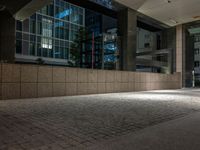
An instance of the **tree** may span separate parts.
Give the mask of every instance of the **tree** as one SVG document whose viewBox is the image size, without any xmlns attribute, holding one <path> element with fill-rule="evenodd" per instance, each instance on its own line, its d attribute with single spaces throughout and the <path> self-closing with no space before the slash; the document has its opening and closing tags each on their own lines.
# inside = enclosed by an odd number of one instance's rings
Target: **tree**
<svg viewBox="0 0 200 150">
<path fill-rule="evenodd" d="M 69 63 L 70 65 L 80 67 L 81 59 L 82 59 L 81 56 L 81 51 L 83 50 L 84 44 L 87 39 L 87 34 L 88 36 L 86 29 L 83 27 L 81 27 L 76 35 L 76 36 L 73 42 L 70 47 L 70 59 Z"/>
</svg>

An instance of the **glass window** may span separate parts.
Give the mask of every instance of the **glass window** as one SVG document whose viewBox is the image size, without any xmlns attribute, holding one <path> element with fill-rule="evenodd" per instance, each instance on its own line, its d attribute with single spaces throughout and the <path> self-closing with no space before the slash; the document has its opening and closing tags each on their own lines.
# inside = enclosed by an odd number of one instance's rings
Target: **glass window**
<svg viewBox="0 0 200 150">
<path fill-rule="evenodd" d="M 21 31 L 22 31 L 22 22 L 20 21 L 16 21 L 16 30 Z"/>
<path fill-rule="evenodd" d="M 53 27 L 52 29 L 53 25 L 53 21 L 49 18 L 44 17 L 43 19 L 42 17 L 42 36 L 48 37 L 52 37 L 53 35 Z"/>
<path fill-rule="evenodd" d="M 50 16 L 54 16 L 54 7 L 52 3 L 49 7 L 49 14 Z"/>
<path fill-rule="evenodd" d="M 55 48 L 55 58 L 60 58 L 60 49 L 57 45 Z"/>
<path fill-rule="evenodd" d="M 65 48 L 63 47 L 61 47 L 60 50 L 60 58 L 63 59 L 64 59 Z"/>
<path fill-rule="evenodd" d="M 29 32 L 29 19 L 28 19 L 24 21 L 23 24 L 23 31 L 25 32 Z"/>
<path fill-rule="evenodd" d="M 65 22 L 57 20 L 55 24 L 55 37 L 57 38 L 69 40 L 69 24 Z"/>
<path fill-rule="evenodd" d="M 65 29 L 64 27 L 60 27 L 60 39 L 64 39 L 64 35 Z"/>
<path fill-rule="evenodd" d="M 60 6 L 60 0 L 56 0 L 55 3 L 56 6 Z"/>
<path fill-rule="evenodd" d="M 42 57 L 48 57 L 48 49 L 44 48 L 42 50 Z"/>
<path fill-rule="evenodd" d="M 51 49 L 52 49 L 52 39 L 44 38 L 42 38 L 41 45 L 42 48 Z"/>
<path fill-rule="evenodd" d="M 54 8 L 53 4 L 49 4 L 51 5 L 48 5 L 44 7 L 40 10 L 38 12 L 42 14 L 50 16 L 55 16 L 53 15 L 54 13 Z"/>
<path fill-rule="evenodd" d="M 200 66 L 200 62 L 199 61 L 195 61 L 195 67 L 199 67 Z"/>
<path fill-rule="evenodd" d="M 36 21 L 36 14 L 34 14 L 29 18 Z"/>
<path fill-rule="evenodd" d="M 64 48 L 64 59 L 68 59 L 69 55 L 69 46 L 68 46 Z"/>
<path fill-rule="evenodd" d="M 23 40 L 28 41 L 29 41 L 29 34 L 23 34 Z"/>
<path fill-rule="evenodd" d="M 76 39 L 78 35 L 79 30 L 79 26 L 75 25 L 71 25 L 71 35 L 70 40 L 72 41 L 76 40 Z"/>
<path fill-rule="evenodd" d="M 30 20 L 30 33 L 35 33 L 36 31 L 36 21 L 34 20 Z"/>
<path fill-rule="evenodd" d="M 72 9 L 71 18 L 71 22 L 74 23 L 82 25 L 84 24 L 81 22 L 83 20 L 80 20 L 82 15 L 82 14 L 79 13 L 79 8 L 75 6 L 71 5 L 71 11 Z"/>
<path fill-rule="evenodd" d="M 30 35 L 30 41 L 35 42 L 36 42 L 36 36 L 34 35 Z"/>
<path fill-rule="evenodd" d="M 29 53 L 29 42 L 27 41 L 23 41 L 22 44 L 22 52 L 24 55 L 28 55 Z"/>
<path fill-rule="evenodd" d="M 64 26 L 64 38 L 65 40 L 69 40 L 69 23 L 65 23 Z"/>
<path fill-rule="evenodd" d="M 80 27 L 83 27 L 84 10 L 83 8 L 73 5 L 63 0 L 52 0 L 51 4 L 44 7 L 31 16 L 30 18 L 22 22 L 16 20 L 16 53 L 22 53 L 25 55 L 37 56 L 41 57 L 45 57 L 61 59 L 68 59 L 69 55 L 69 41 L 73 42 L 72 41 L 76 40 Z"/>
<path fill-rule="evenodd" d="M 42 47 L 41 49 L 41 44 L 39 42 L 37 45 L 37 56 L 42 56 L 41 53 Z"/>
<path fill-rule="evenodd" d="M 18 40 L 22 40 L 22 33 L 20 32 L 16 32 L 16 39 Z"/>
<path fill-rule="evenodd" d="M 60 45 L 60 41 L 59 40 L 55 40 L 55 45 L 58 46 Z"/>
<path fill-rule="evenodd" d="M 49 52 L 49 57 L 52 58 L 53 58 L 53 49 L 50 49 Z"/>
<path fill-rule="evenodd" d="M 31 42 L 29 45 L 29 54 L 33 56 L 35 56 L 35 43 Z"/>
<path fill-rule="evenodd" d="M 55 6 L 55 18 L 64 20 L 69 21 L 69 16 L 71 15 L 72 11 L 70 8 L 68 3 L 64 4 L 60 5 L 62 6 L 59 5 Z"/>
<path fill-rule="evenodd" d="M 16 52 L 17 54 L 21 54 L 22 52 L 22 41 L 21 40 L 17 40 L 16 43 Z"/>
<path fill-rule="evenodd" d="M 42 33 L 42 22 L 37 22 L 37 34 L 41 35 Z"/>
<path fill-rule="evenodd" d="M 41 36 L 37 36 L 37 43 L 41 43 Z"/>
<path fill-rule="evenodd" d="M 56 21 L 55 26 L 55 36 L 56 38 L 60 38 L 60 23 L 61 25 L 60 21 Z"/>
</svg>

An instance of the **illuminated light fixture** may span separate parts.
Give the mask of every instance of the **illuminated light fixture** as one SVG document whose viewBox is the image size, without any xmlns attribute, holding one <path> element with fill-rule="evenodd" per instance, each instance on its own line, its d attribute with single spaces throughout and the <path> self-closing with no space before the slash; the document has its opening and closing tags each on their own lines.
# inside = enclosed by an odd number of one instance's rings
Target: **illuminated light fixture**
<svg viewBox="0 0 200 150">
<path fill-rule="evenodd" d="M 194 16 L 193 19 L 200 19 L 200 16 Z"/>
<path fill-rule="evenodd" d="M 175 19 L 170 19 L 171 22 L 175 24 L 178 24 L 178 21 L 174 20 Z"/>
<path fill-rule="evenodd" d="M 42 44 L 42 48 L 51 49 L 53 48 L 53 46 L 48 44 Z"/>
</svg>

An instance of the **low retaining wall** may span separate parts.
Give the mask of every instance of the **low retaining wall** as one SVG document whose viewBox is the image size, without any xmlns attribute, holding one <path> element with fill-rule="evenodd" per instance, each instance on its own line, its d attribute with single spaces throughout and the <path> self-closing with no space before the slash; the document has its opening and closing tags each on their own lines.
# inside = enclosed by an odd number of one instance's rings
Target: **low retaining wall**
<svg viewBox="0 0 200 150">
<path fill-rule="evenodd" d="M 151 73 L 144 73 L 134 72 L 120 71 L 98 70 L 84 69 L 63 67 L 47 66 L 34 65 L 14 64 L 0 64 L 0 99 L 6 100 L 7 99 L 34 98 L 41 97 L 64 96 L 78 95 L 91 94 L 95 94 L 121 92 L 145 91 L 150 90 L 173 89 L 179 89 L 181 84 L 180 83 L 180 73 L 171 74 L 171 75 Z"/>
</svg>

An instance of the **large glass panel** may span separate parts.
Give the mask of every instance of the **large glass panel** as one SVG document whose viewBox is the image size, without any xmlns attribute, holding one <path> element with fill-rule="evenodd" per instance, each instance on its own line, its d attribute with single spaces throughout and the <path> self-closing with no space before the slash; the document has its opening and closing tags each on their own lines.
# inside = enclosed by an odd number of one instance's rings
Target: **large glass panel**
<svg viewBox="0 0 200 150">
<path fill-rule="evenodd" d="M 92 1 L 101 5 L 110 9 L 114 8 L 113 7 L 112 2 L 112 0 L 89 0 Z"/>
<path fill-rule="evenodd" d="M 195 77 L 195 86 L 196 86 L 200 87 L 200 27 L 197 29 L 199 29 L 199 33 L 194 36 L 195 37 L 194 48 L 194 71 L 195 75 L 194 73 Z"/>
<path fill-rule="evenodd" d="M 71 41 L 75 41 L 76 40 L 79 33 L 80 26 L 72 24 L 71 25 L 71 31 L 70 36 L 71 34 L 70 39 Z"/>
<path fill-rule="evenodd" d="M 183 56 L 185 60 L 183 71 L 184 72 L 183 77 L 183 86 L 188 87 L 192 87 L 197 86 L 195 87 L 200 87 L 200 48 L 200 22 L 198 21 L 190 23 L 184 25 L 185 31 L 184 29 L 185 41 L 186 44 L 185 49 L 185 57 L 183 54 Z"/>
<path fill-rule="evenodd" d="M 68 59 L 69 55 L 69 43 L 67 42 L 65 42 L 64 56 L 64 59 Z"/>
<path fill-rule="evenodd" d="M 41 44 L 39 43 L 37 43 L 37 56 L 42 56 L 41 53 L 42 47 L 41 49 Z"/>
<path fill-rule="evenodd" d="M 29 19 L 28 19 L 24 21 L 23 24 L 23 31 L 25 32 L 29 32 Z"/>
<path fill-rule="evenodd" d="M 22 44 L 22 51 L 23 55 L 28 55 L 29 54 L 28 49 L 29 51 L 29 42 L 27 41 L 23 41 Z"/>
<path fill-rule="evenodd" d="M 60 50 L 59 46 L 55 46 L 55 58 L 60 58 Z"/>
<path fill-rule="evenodd" d="M 37 34 L 41 35 L 42 33 L 42 17 L 43 16 L 39 15 L 37 17 Z"/>
<path fill-rule="evenodd" d="M 22 52 L 22 41 L 21 40 L 17 40 L 16 43 L 16 52 L 17 54 L 21 54 Z"/>
<path fill-rule="evenodd" d="M 24 55 L 29 55 L 33 56 L 53 58 L 62 59 L 69 59 L 69 41 L 73 41 L 76 40 L 79 29 L 83 24 L 84 9 L 77 6 L 71 4 L 63 0 L 52 0 L 52 3 L 44 7 L 31 16 L 30 18 L 22 22 L 16 20 L 16 53 L 20 53 Z"/>
<path fill-rule="evenodd" d="M 21 31 L 22 31 L 22 22 L 20 21 L 16 21 L 16 30 Z"/>
<path fill-rule="evenodd" d="M 42 36 L 48 37 L 52 37 L 53 35 L 53 22 L 50 18 L 44 17 L 42 19 Z"/>
<path fill-rule="evenodd" d="M 60 5 L 56 5 L 55 8 L 55 18 L 64 20 L 69 21 L 69 17 L 72 12 L 73 11 L 69 8 L 69 4 L 67 2 L 66 4 Z"/>
<path fill-rule="evenodd" d="M 22 40 L 22 33 L 20 32 L 16 32 L 16 39 L 21 40 Z"/>
<path fill-rule="evenodd" d="M 35 44 L 36 43 L 32 42 L 29 44 L 29 54 L 33 56 L 35 56 Z"/>
<path fill-rule="evenodd" d="M 83 10 L 80 8 L 73 5 L 71 5 L 71 12 L 72 10 L 71 17 L 71 22 L 76 24 L 83 25 Z"/>
<path fill-rule="evenodd" d="M 60 39 L 64 39 L 64 33 L 65 31 L 64 22 L 62 22 L 62 26 L 60 26 Z"/>
<path fill-rule="evenodd" d="M 36 31 L 36 21 L 31 19 L 30 22 L 30 33 L 35 33 Z"/>
<path fill-rule="evenodd" d="M 44 57 L 48 57 L 48 49 L 44 48 L 42 50 L 42 56 Z"/>
<path fill-rule="evenodd" d="M 64 58 L 64 47 L 60 47 L 60 56 L 63 60 Z"/>
<path fill-rule="evenodd" d="M 29 34 L 23 34 L 23 40 L 29 41 Z"/>
</svg>

